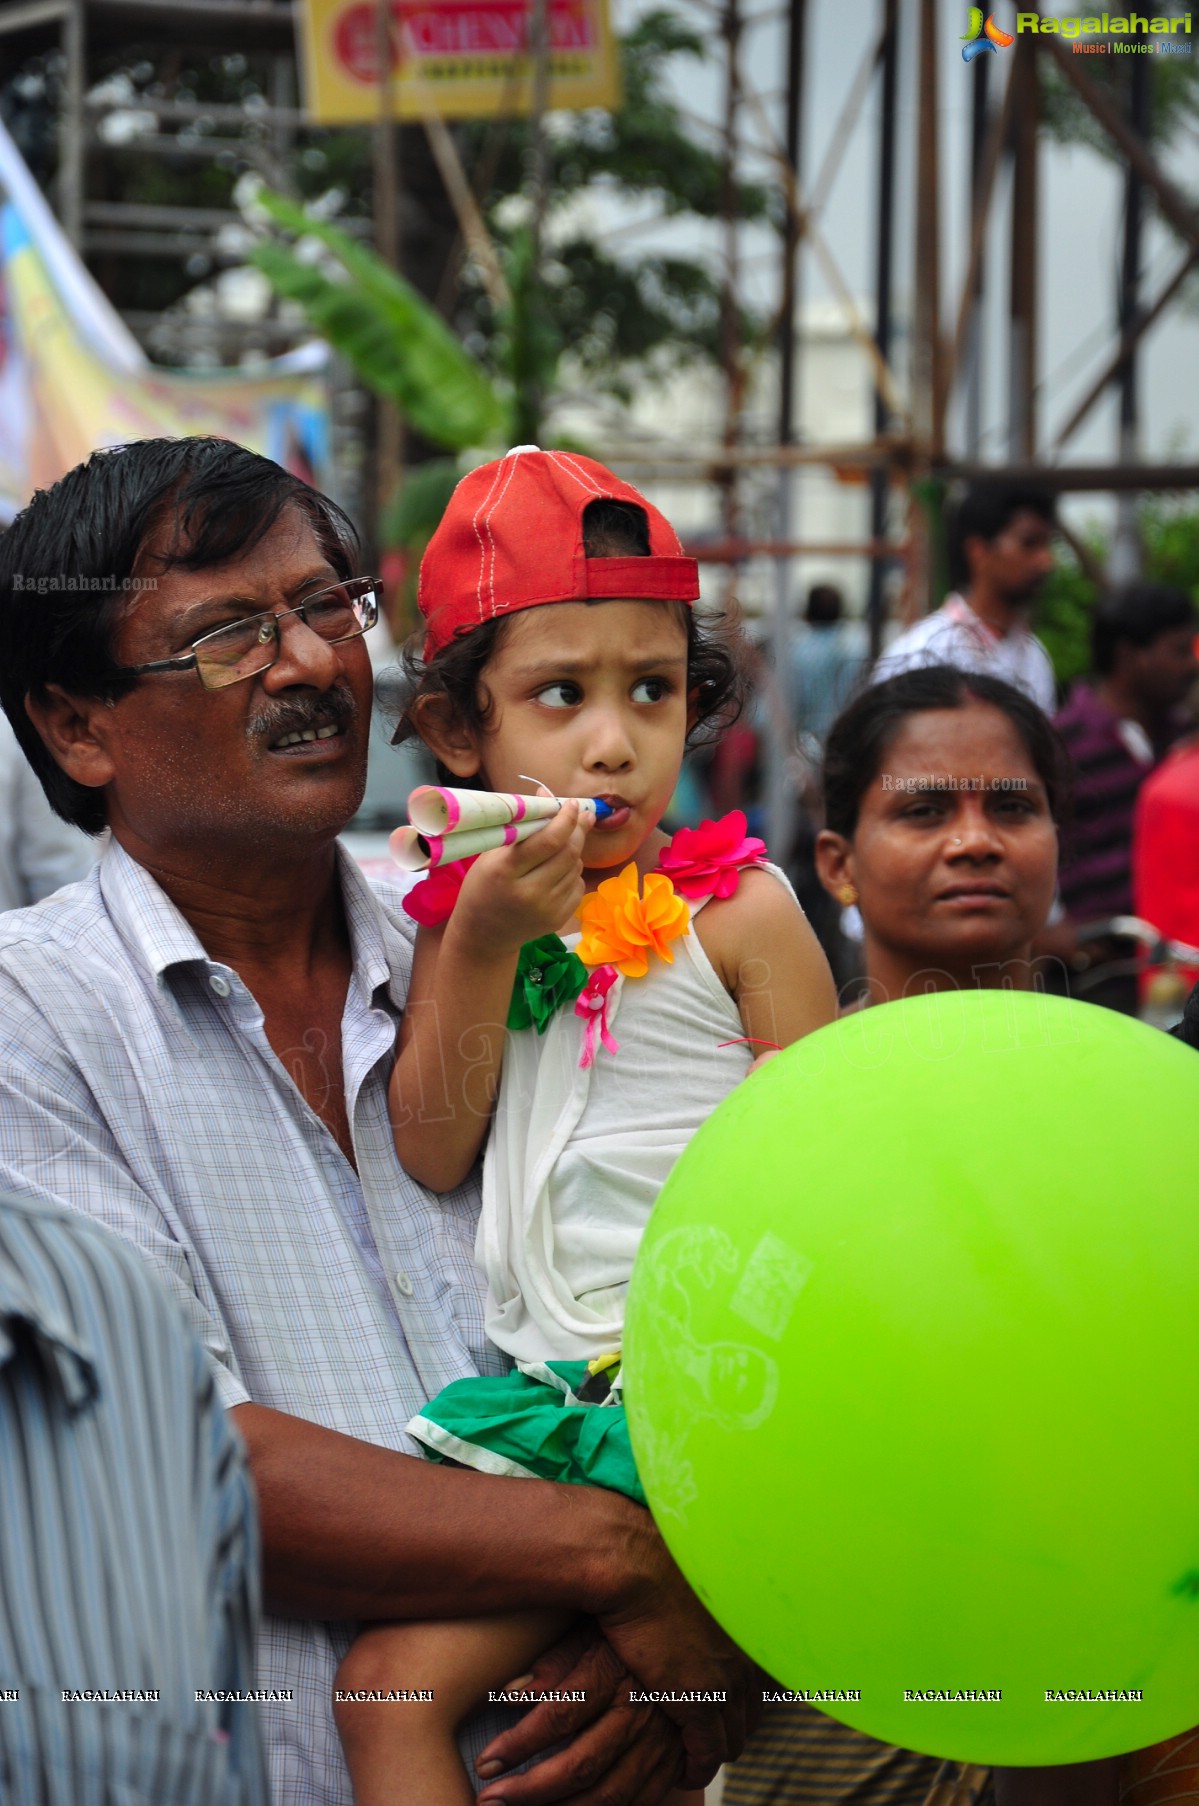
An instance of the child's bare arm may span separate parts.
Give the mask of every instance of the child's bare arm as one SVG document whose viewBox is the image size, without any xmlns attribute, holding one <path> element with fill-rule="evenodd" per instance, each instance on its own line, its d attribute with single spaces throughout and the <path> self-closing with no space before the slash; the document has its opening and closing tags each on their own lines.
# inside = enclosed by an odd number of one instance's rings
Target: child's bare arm
<svg viewBox="0 0 1199 1806">
<path fill-rule="evenodd" d="M 695 923 L 709 957 L 738 1004 L 745 1036 L 755 1042 L 752 1052 L 758 1056 L 768 1052 L 771 1044 L 781 1048 L 835 1019 L 837 1012 L 835 985 L 827 961 L 805 916 L 782 885 L 768 873 L 745 872 L 734 897 L 705 909 Z"/>
<path fill-rule="evenodd" d="M 582 896 L 581 853 L 584 835 L 574 803 L 568 803 L 545 828 L 521 843 L 480 856 L 467 874 L 452 915 L 443 928 L 419 931 L 409 994 L 400 1034 L 400 1051 L 389 1083 L 389 1109 L 398 1156 L 408 1172 L 428 1188 L 442 1192 L 461 1182 L 475 1162 L 487 1132 L 502 1060 L 504 1031 L 520 947 L 527 941 L 559 930 L 569 919 Z"/>
</svg>

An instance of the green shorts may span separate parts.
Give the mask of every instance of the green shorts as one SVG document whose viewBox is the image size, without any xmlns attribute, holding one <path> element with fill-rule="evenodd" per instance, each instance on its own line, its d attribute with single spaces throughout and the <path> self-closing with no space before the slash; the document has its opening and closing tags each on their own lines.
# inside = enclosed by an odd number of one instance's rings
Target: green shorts
<svg viewBox="0 0 1199 1806">
<path fill-rule="evenodd" d="M 506 1376 L 462 1379 L 449 1385 L 406 1426 L 431 1459 L 454 1461 L 485 1472 L 600 1486 L 623 1493 L 643 1506 L 646 1502 L 633 1459 L 624 1407 L 616 1390 L 602 1403 L 583 1403 L 576 1394 L 589 1378 L 585 1361 L 552 1361 L 544 1363 L 523 1363 Z"/>
</svg>

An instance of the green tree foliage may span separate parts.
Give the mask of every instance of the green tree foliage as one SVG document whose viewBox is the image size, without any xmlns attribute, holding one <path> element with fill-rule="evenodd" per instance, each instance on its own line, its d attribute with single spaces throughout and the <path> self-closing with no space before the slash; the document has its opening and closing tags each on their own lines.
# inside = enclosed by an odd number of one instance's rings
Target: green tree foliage
<svg viewBox="0 0 1199 1806">
<path fill-rule="evenodd" d="M 1091 620 L 1098 591 L 1070 550 L 1059 551 L 1054 571 L 1038 599 L 1033 625 L 1052 657 L 1058 681 L 1063 688 L 1089 672 Z M 1199 601 L 1199 511 L 1192 502 L 1181 506 L 1176 497 L 1148 496 L 1138 511 L 1146 579 L 1182 587 Z M 1110 549 L 1109 535 L 1095 524 L 1082 535 L 1088 550 L 1105 565 Z"/>
<path fill-rule="evenodd" d="M 690 132 L 669 93 L 668 69 L 707 60 L 708 48 L 702 35 L 666 8 L 647 13 L 620 41 L 623 103 L 617 112 L 588 111 L 554 116 L 547 146 L 550 198 L 546 250 L 541 267 L 542 328 L 567 347 L 590 387 L 628 400 L 638 383 L 660 379 L 689 364 L 722 362 L 720 280 L 703 261 L 667 254 L 658 248 L 613 254 L 592 233 L 558 227 L 580 196 L 589 192 L 649 203 L 666 218 L 719 218 L 725 196 L 722 158 Z M 491 231 L 500 245 L 518 250 L 523 224 L 507 226 L 504 202 L 527 189 L 532 147 L 529 123 L 513 119 L 497 126 L 478 122 L 460 128 L 460 144 L 467 167 L 484 173 L 482 201 Z M 465 334 L 504 353 L 504 332 L 481 287 L 466 275 L 456 314 Z M 759 184 L 739 183 L 734 200 L 741 221 L 768 221 L 779 200 Z M 752 346 L 761 339 L 765 322 L 745 313 L 740 320 L 741 342 Z"/>
<path fill-rule="evenodd" d="M 1154 56 L 1149 61 L 1149 140 L 1152 147 L 1167 147 L 1199 128 L 1199 67 L 1193 55 Z M 1062 143 L 1084 143 L 1124 170 L 1127 164 L 1124 155 L 1050 58 L 1043 55 L 1039 64 L 1043 125 Z M 1131 56 L 1089 56 L 1080 60 L 1086 79 L 1126 115 L 1129 80 L 1134 60 Z M 1150 4 L 1135 9 L 1148 18 L 1177 16 L 1173 5 Z"/>
</svg>

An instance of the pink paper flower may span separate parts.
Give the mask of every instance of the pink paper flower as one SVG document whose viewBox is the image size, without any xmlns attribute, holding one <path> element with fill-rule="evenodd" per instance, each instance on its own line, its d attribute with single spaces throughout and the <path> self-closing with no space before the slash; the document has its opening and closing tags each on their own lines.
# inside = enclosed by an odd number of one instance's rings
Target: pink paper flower
<svg viewBox="0 0 1199 1806">
<path fill-rule="evenodd" d="M 465 876 L 473 862 L 473 858 L 446 863 L 428 872 L 424 878 L 408 892 L 402 900 L 402 909 L 420 925 L 428 927 L 438 926 L 446 921 L 453 912 Z"/>
<path fill-rule="evenodd" d="M 670 877 L 676 888 L 686 898 L 697 899 L 711 895 L 724 899 L 735 893 L 743 870 L 764 863 L 767 849 L 762 839 L 747 836 L 747 820 L 743 811 L 735 810 L 716 821 L 706 821 L 695 829 L 680 828 L 659 857 L 659 869 Z"/>
<path fill-rule="evenodd" d="M 608 963 L 594 968 L 586 985 L 575 1001 L 574 1011 L 585 1023 L 584 1047 L 579 1061 L 580 1068 L 588 1069 L 595 1059 L 597 1034 L 604 1048 L 613 1055 L 619 1051 L 619 1044 L 611 1033 L 608 1021 L 608 996 L 618 977 L 617 969 Z"/>
</svg>

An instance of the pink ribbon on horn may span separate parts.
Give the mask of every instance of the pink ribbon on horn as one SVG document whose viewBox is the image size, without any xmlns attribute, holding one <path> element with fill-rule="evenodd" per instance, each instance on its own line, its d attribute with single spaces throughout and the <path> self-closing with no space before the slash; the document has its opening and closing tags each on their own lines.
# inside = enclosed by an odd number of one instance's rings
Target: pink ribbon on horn
<svg viewBox="0 0 1199 1806">
<path fill-rule="evenodd" d="M 593 969 L 586 985 L 575 1001 L 574 1011 L 586 1024 L 583 1050 L 579 1060 L 579 1068 L 586 1069 L 592 1065 L 595 1057 L 597 1032 L 604 1048 L 614 1056 L 619 1050 L 619 1044 L 612 1035 L 608 1022 L 608 996 L 619 975 L 615 967 L 609 964 L 602 964 Z"/>
</svg>

